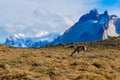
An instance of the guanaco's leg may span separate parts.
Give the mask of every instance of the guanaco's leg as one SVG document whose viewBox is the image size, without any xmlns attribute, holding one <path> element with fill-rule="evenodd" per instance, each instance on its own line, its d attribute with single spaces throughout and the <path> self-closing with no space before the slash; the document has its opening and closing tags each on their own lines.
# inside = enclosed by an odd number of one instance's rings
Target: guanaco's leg
<svg viewBox="0 0 120 80">
<path fill-rule="evenodd" d="M 78 49 L 77 51 L 78 53 L 79 54 L 81 50 Z"/>
<path fill-rule="evenodd" d="M 86 48 L 84 48 L 84 51 L 83 49 L 84 52 L 84 56 L 86 53 Z"/>
<path fill-rule="evenodd" d="M 73 55 L 77 50 L 75 49 L 71 54 L 72 57 Z"/>
</svg>

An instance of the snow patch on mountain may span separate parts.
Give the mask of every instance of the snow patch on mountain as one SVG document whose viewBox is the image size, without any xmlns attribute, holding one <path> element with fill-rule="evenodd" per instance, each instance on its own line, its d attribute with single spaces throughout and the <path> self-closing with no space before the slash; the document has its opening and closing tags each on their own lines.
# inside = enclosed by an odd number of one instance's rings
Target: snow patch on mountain
<svg viewBox="0 0 120 80">
<path fill-rule="evenodd" d="M 17 38 L 21 38 L 25 37 L 24 34 L 19 34 L 21 33 L 18 34 L 10 35 L 8 39 L 9 40 L 16 40 Z"/>
</svg>

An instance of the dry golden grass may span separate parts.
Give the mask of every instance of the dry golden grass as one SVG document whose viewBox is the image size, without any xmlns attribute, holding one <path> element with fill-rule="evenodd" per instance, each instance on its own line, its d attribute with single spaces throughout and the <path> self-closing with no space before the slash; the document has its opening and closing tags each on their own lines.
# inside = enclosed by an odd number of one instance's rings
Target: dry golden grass
<svg viewBox="0 0 120 80">
<path fill-rule="evenodd" d="M 1 45 L 0 46 L 0 80 L 120 80 L 120 53 L 119 46 L 118 44 L 114 46 L 110 44 L 110 45 L 104 43 L 100 41 L 92 43 L 79 43 L 66 45 L 62 45 L 52 46 L 34 49 L 34 48 L 27 49 L 25 48 L 15 48 L 7 46 Z M 89 49 L 88 50 L 86 54 L 84 56 L 82 51 L 80 55 L 76 54 L 75 55 L 71 57 L 70 55 L 74 49 L 74 47 L 82 44 L 87 45 Z"/>
</svg>

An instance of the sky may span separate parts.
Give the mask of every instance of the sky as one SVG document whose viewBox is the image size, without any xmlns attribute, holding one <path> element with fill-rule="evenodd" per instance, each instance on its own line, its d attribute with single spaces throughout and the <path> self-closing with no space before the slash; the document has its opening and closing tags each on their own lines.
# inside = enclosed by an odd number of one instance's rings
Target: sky
<svg viewBox="0 0 120 80">
<path fill-rule="evenodd" d="M 92 9 L 96 8 L 101 13 L 102 13 L 106 10 L 108 10 L 109 14 L 115 14 L 119 16 L 120 14 L 120 0 L 0 0 L 0 43 L 4 43 L 6 38 L 13 34 L 22 34 L 26 36 L 27 37 L 37 37 L 50 33 L 54 32 L 61 33 L 65 32 L 65 31 L 77 22 L 82 15 L 87 13 Z"/>
</svg>

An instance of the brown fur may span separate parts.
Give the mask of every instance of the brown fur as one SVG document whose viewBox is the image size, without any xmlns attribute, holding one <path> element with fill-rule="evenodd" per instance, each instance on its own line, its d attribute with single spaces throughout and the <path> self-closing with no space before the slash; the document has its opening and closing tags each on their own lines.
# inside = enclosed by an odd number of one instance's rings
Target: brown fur
<svg viewBox="0 0 120 80">
<path fill-rule="evenodd" d="M 71 54 L 72 57 L 74 53 L 75 55 L 75 52 L 78 52 L 78 55 L 80 51 L 82 51 L 86 52 L 87 48 L 86 46 L 77 46 L 73 52 Z"/>
</svg>

